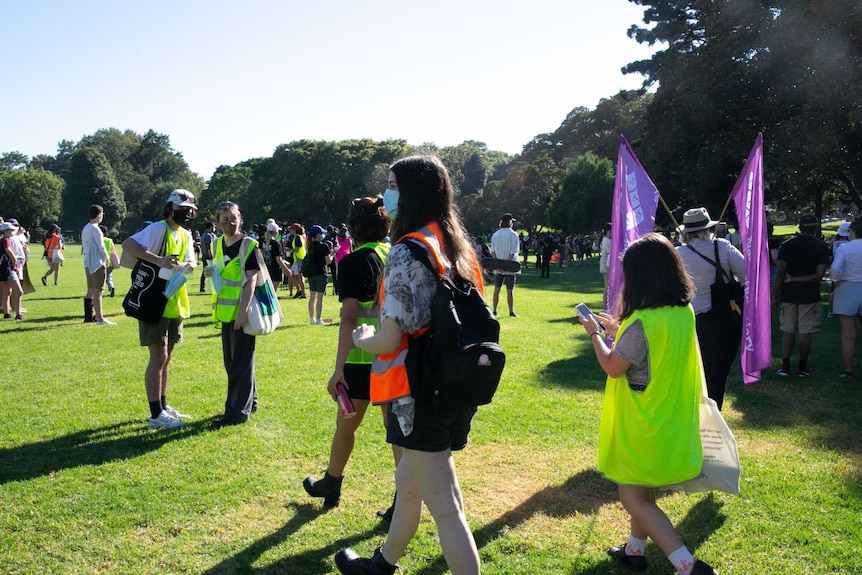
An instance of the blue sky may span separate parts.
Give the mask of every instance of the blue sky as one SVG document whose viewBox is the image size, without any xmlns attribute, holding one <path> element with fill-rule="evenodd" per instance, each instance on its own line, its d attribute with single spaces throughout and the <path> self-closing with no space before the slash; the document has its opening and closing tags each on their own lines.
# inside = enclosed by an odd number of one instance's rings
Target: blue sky
<svg viewBox="0 0 862 575">
<path fill-rule="evenodd" d="M 148 2 L 6 0 L 0 2 L 0 53 L 4 54 L 0 97 L 0 153 L 16 150 L 28 155 L 55 154 L 59 140 L 76 140 L 103 127 L 165 133 L 193 170 L 208 179 L 217 166 L 271 154 L 277 145 L 299 139 L 336 140 L 353 138 L 404 139 L 413 144 L 455 145 L 467 139 L 484 141 L 490 148 L 516 154 L 534 135 L 555 130 L 569 111 L 578 106 L 593 108 L 601 98 L 641 85 L 642 77 L 619 72 L 624 64 L 649 57 L 656 48 L 639 45 L 625 34 L 630 25 L 641 23 L 643 8 L 624 0 L 437 0 L 422 3 L 403 0 L 245 0 L 152 0 Z"/>
</svg>

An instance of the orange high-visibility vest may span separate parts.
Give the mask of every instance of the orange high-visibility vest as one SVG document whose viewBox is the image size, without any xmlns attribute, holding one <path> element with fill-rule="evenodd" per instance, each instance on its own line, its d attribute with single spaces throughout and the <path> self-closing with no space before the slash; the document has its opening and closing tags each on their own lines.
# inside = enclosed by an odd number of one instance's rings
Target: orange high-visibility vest
<svg viewBox="0 0 862 575">
<path fill-rule="evenodd" d="M 403 333 L 400 346 L 394 353 L 377 355 L 372 364 L 370 384 L 370 399 L 375 405 L 394 401 L 410 395 L 410 391 L 406 366 L 406 360 L 409 344 L 408 337 L 419 337 L 429 328 L 425 325 L 413 334 Z M 403 236 L 398 243 L 408 239 L 414 239 L 423 243 L 428 251 L 432 254 L 437 266 L 439 277 L 443 278 L 449 268 L 448 262 L 442 258 L 444 242 L 441 229 L 436 222 L 431 222 L 420 230 Z M 477 260 L 473 263 L 479 283 L 478 288 L 484 292 L 481 271 Z M 384 279 L 380 285 L 379 291 L 380 309 L 383 310 L 383 301 L 385 290 Z"/>
</svg>

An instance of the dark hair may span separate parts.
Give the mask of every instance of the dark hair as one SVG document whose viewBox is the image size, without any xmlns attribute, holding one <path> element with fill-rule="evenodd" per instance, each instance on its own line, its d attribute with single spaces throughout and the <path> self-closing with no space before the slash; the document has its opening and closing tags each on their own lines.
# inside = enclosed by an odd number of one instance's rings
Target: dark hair
<svg viewBox="0 0 862 575">
<path fill-rule="evenodd" d="M 695 293 L 695 287 L 672 243 L 661 234 L 649 233 L 629 245 L 624 254 L 622 263 L 623 283 L 620 299 L 620 320 L 628 317 L 636 310 L 657 308 L 667 306 L 684 306 L 690 303 Z"/>
<path fill-rule="evenodd" d="M 90 205 L 88 212 L 89 216 L 89 219 L 92 219 L 103 213 L 103 206 L 96 204 L 92 204 L 94 205 Z"/>
<path fill-rule="evenodd" d="M 107 226 L 103 225 L 99 225 L 98 227 L 102 232 L 105 237 L 109 236 L 108 235 L 109 230 L 108 230 Z"/>
<path fill-rule="evenodd" d="M 481 280 L 475 271 L 478 266 L 476 257 L 459 217 L 457 207 L 454 202 L 454 194 L 447 169 L 438 157 L 430 155 L 408 157 L 397 161 L 390 168 L 395 176 L 399 192 L 398 211 L 392 227 L 392 241 L 395 242 L 404 235 L 418 230 L 434 221 L 440 226 L 443 235 L 444 243 L 442 247 L 452 264 L 455 275 L 478 285 Z"/>
<path fill-rule="evenodd" d="M 850 229 L 853 233 L 856 239 L 862 239 L 862 217 L 857 217 L 850 225 Z"/>
<path fill-rule="evenodd" d="M 384 208 L 381 194 L 374 197 L 367 197 L 357 198 L 352 201 L 349 219 L 350 233 L 357 245 L 369 242 L 382 241 L 389 232 L 392 221 Z"/>
</svg>

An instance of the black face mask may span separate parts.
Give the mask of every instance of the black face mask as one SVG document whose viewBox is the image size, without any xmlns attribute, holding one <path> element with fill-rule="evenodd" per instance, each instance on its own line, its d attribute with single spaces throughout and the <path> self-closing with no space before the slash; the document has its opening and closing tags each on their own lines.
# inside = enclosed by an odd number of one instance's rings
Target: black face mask
<svg viewBox="0 0 862 575">
<path fill-rule="evenodd" d="M 172 213 L 172 216 L 175 222 L 181 225 L 186 224 L 191 221 L 192 217 L 192 211 L 188 209 L 179 210 L 175 208 Z"/>
</svg>

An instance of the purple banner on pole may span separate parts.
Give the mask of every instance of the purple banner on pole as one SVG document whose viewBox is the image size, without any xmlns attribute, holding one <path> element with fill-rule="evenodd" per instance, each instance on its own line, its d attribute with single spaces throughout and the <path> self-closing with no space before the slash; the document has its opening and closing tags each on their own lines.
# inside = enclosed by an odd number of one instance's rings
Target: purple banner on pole
<svg viewBox="0 0 862 575">
<path fill-rule="evenodd" d="M 608 311 L 614 310 L 622 285 L 622 272 L 621 255 L 630 244 L 644 235 L 654 230 L 655 217 L 659 196 L 659 192 L 636 157 L 625 138 L 621 134 L 616 174 L 611 223 L 611 247 L 606 298 Z"/>
<path fill-rule="evenodd" d="M 740 357 L 744 384 L 750 384 L 760 380 L 760 370 L 768 368 L 771 364 L 771 317 L 769 256 L 768 251 L 763 178 L 763 147 L 762 134 L 759 134 L 733 190 L 732 195 L 736 208 L 746 273 L 745 302 L 743 317 L 743 333 Z"/>
</svg>

